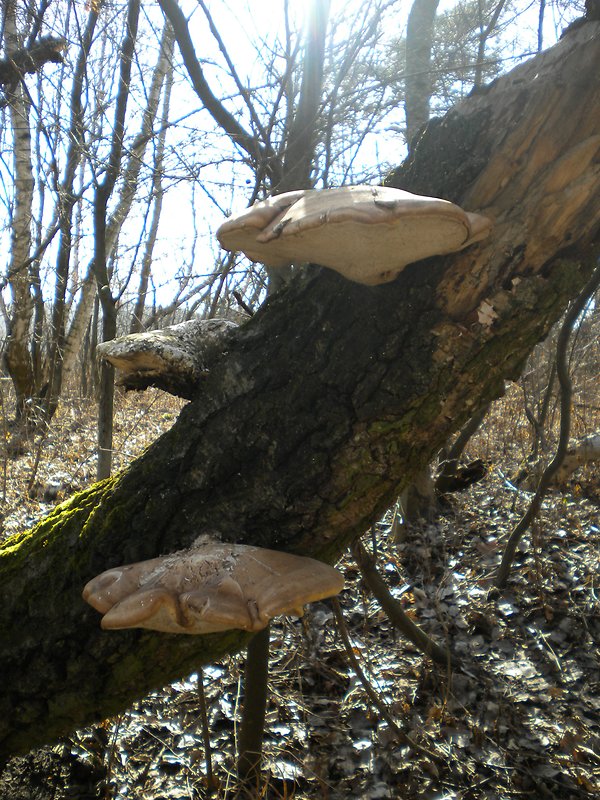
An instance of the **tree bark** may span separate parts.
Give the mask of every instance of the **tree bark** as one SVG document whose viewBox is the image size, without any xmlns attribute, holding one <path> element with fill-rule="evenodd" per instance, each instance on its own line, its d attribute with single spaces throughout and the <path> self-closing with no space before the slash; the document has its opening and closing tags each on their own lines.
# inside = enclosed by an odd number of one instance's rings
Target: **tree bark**
<svg viewBox="0 0 600 800">
<path fill-rule="evenodd" d="M 481 87 L 483 80 L 483 75 L 485 59 L 485 52 L 487 41 L 494 32 L 498 23 L 498 20 L 505 6 L 506 0 L 498 0 L 487 25 L 483 26 L 483 21 L 481 17 L 481 5 L 480 8 L 480 30 L 477 54 L 476 59 L 474 81 L 474 87 Z"/>
<path fill-rule="evenodd" d="M 93 269 L 97 284 L 102 312 L 102 341 L 106 342 L 115 338 L 117 330 L 117 312 L 116 301 L 111 292 L 107 247 L 107 207 L 118 178 L 123 153 L 126 113 L 130 90 L 131 72 L 140 11 L 140 0 L 129 0 L 125 32 L 120 55 L 119 87 L 115 104 L 115 113 L 110 152 L 104 177 L 101 184 L 96 187 L 94 198 L 94 248 Z M 112 463 L 114 388 L 114 369 L 104 361 L 100 369 L 98 416 L 98 445 L 97 478 L 101 480 L 110 476 Z"/>
<path fill-rule="evenodd" d="M 174 73 L 172 67 L 172 61 L 174 46 L 174 35 L 171 25 L 166 21 L 161 50 L 165 55 L 169 68 L 166 72 L 164 83 L 164 95 L 159 134 L 154 154 L 154 165 L 152 181 L 152 196 L 153 208 L 150 226 L 146 239 L 140 270 L 140 277 L 135 306 L 132 315 L 130 329 L 131 333 L 143 331 L 143 321 L 148 285 L 151 273 L 154 248 L 156 243 L 161 215 L 164 195 L 163 177 L 166 136 L 169 121 L 170 101 L 174 80 Z"/>
<path fill-rule="evenodd" d="M 28 266 L 32 242 L 32 228 L 34 181 L 32 165 L 32 148 L 30 124 L 30 112 L 31 102 L 20 81 L 21 70 L 17 69 L 18 76 L 7 92 L 12 136 L 14 179 L 14 194 L 11 224 L 11 252 L 7 270 L 12 300 L 9 327 L 4 359 L 6 368 L 13 382 L 16 396 L 16 419 L 22 418 L 27 410 L 27 400 L 34 396 L 36 387 L 29 344 L 30 331 L 33 313 L 33 300 Z M 4 11 L 4 36 L 6 51 L 15 52 L 19 41 L 16 17 L 16 5 L 14 0 L 9 0 Z"/>
<path fill-rule="evenodd" d="M 414 138 L 422 127 L 428 122 L 430 113 L 430 103 L 433 87 L 431 71 L 431 54 L 435 21 L 439 0 L 414 0 L 410 12 L 407 23 L 406 44 L 405 106 L 406 126 L 406 138 L 410 151 L 415 147 Z"/>
<path fill-rule="evenodd" d="M 306 20 L 304 53 L 302 61 L 302 78 L 297 107 L 288 109 L 288 119 L 284 140 L 283 160 L 280 179 L 272 182 L 273 194 L 279 194 L 298 189 L 310 188 L 314 183 L 311 179 L 311 174 L 315 165 L 315 150 L 317 127 L 322 97 L 325 56 L 325 46 L 331 0 L 314 0 L 308 5 Z M 292 273 L 291 267 L 276 269 L 266 267 L 269 294 L 279 291 L 291 277 Z M 289 102 L 293 106 L 295 97 L 291 96 Z"/>
<path fill-rule="evenodd" d="M 222 352 L 215 353 L 192 399 L 171 429 L 121 475 L 98 484 L 67 501 L 30 532 L 10 538 L 0 548 L 0 626 L 4 640 L 0 660 L 0 757 L 34 747 L 89 721 L 115 713 L 146 692 L 244 645 L 248 638 L 239 631 L 187 638 L 139 631 L 101 632 L 97 613 L 83 604 L 80 591 L 88 579 L 108 568 L 189 546 L 202 532 L 231 541 L 309 554 L 332 561 L 391 504 L 402 488 L 479 406 L 502 394 L 504 379 L 517 377 L 529 353 L 585 283 L 600 240 L 600 84 L 600 23 L 587 23 L 568 35 L 557 45 L 463 102 L 438 123 L 429 125 L 410 161 L 390 176 L 392 186 L 444 196 L 493 218 L 495 225 L 491 238 L 459 254 L 411 265 L 392 283 L 373 288 L 350 283 L 331 271 L 309 268 L 227 339 Z"/>
<path fill-rule="evenodd" d="M 75 180 L 85 146 L 83 106 L 84 82 L 86 74 L 89 53 L 98 19 L 98 12 L 91 8 L 76 63 L 70 97 L 70 106 L 71 116 L 69 126 L 65 169 L 58 198 L 58 214 L 60 233 L 56 265 L 56 279 L 52 318 L 50 353 L 49 384 L 45 399 L 45 415 L 48 420 L 52 418 L 57 408 L 62 386 L 62 367 L 65 342 L 65 325 L 68 312 L 67 305 L 67 287 L 71 265 L 71 255 L 73 247 L 73 216 L 77 200 L 74 188 Z"/>
<path fill-rule="evenodd" d="M 304 57 L 302 63 L 302 80 L 298 104 L 287 132 L 281 181 L 274 189 L 274 193 L 278 194 L 297 189 L 312 187 L 311 174 L 315 164 L 315 149 L 317 126 L 322 98 L 325 57 L 325 45 L 330 6 L 329 0 L 313 0 L 307 11 Z"/>
</svg>

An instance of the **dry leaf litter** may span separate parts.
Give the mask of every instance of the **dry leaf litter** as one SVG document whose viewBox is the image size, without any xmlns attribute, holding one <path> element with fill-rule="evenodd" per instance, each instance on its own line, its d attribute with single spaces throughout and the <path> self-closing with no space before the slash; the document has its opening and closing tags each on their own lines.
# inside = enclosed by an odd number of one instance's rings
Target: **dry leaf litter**
<svg viewBox="0 0 600 800">
<path fill-rule="evenodd" d="M 272 631 L 270 692 L 265 739 L 266 788 L 258 797 L 384 800 L 497 800 L 501 797 L 570 800 L 600 796 L 600 496 L 597 470 L 577 474 L 567 490 L 550 492 L 537 521 L 519 548 L 508 591 L 496 597 L 490 591 L 490 578 L 498 565 L 506 537 L 526 507 L 530 496 L 507 478 L 527 450 L 527 430 L 516 389 L 497 405 L 468 450 L 491 464 L 486 478 L 465 492 L 452 496 L 432 520 L 412 527 L 400 541 L 393 540 L 391 514 L 366 533 L 363 544 L 376 555 L 378 568 L 406 612 L 435 640 L 451 647 L 461 664 L 453 669 L 436 666 L 396 632 L 375 602 L 364 593 L 357 568 L 348 557 L 343 563 L 348 585 L 340 599 L 354 651 L 379 698 L 406 733 L 436 756 L 430 759 L 400 743 L 352 671 L 327 602 L 312 605 L 303 620 L 278 620 Z M 114 798 L 118 800 L 188 800 L 235 797 L 235 741 L 241 712 L 244 655 L 205 668 L 143 699 L 122 715 L 22 759 L 14 759 L 0 778 L 0 799 L 23 800 Z M 64 403 L 46 438 L 33 440 L 22 457 L 3 460 L 1 506 L 4 535 L 28 527 L 71 493 L 93 482 L 95 471 L 95 409 L 93 403 L 73 398 Z M 115 469 L 125 465 L 175 420 L 181 404 L 163 393 L 149 392 L 118 397 L 115 431 Z M 202 679 L 206 694 L 213 781 L 208 781 L 199 688 Z"/>
</svg>

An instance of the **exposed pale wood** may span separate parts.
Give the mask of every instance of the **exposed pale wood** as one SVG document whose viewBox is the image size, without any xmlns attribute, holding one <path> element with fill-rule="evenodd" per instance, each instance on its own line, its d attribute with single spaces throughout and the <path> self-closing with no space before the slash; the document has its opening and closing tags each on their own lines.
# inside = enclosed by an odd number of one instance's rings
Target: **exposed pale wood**
<svg viewBox="0 0 600 800">
<path fill-rule="evenodd" d="M 581 439 L 570 445 L 564 459 L 555 476 L 553 481 L 556 485 L 563 483 L 570 478 L 575 471 L 581 467 L 595 462 L 600 461 L 600 433 L 595 433 Z"/>
</svg>

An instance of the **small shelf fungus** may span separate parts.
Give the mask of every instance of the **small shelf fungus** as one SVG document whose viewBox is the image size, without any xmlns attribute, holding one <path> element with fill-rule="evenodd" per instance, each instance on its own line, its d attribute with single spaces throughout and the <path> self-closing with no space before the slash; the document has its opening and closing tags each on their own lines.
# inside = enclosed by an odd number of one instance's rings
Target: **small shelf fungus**
<svg viewBox="0 0 600 800">
<path fill-rule="evenodd" d="M 203 634 L 234 629 L 258 631 L 266 627 L 274 616 L 289 614 L 302 617 L 304 604 L 338 594 L 343 589 L 344 579 L 339 571 L 315 559 L 251 546 L 216 543 L 209 543 L 161 557 L 108 570 L 90 581 L 83 590 L 83 599 L 104 615 L 100 625 L 105 629 L 144 628 L 171 633 Z"/>
<path fill-rule="evenodd" d="M 491 229 L 491 221 L 484 216 L 468 212 L 446 200 L 414 194 L 393 188 L 373 186 L 350 186 L 335 189 L 294 191 L 261 201 L 224 222 L 217 231 L 217 238 L 224 249 L 243 252 L 248 258 L 274 268 L 308 262 L 331 268 L 353 281 L 369 285 L 385 283 L 394 279 L 408 264 L 433 256 L 456 252 L 486 237 Z"/>
</svg>

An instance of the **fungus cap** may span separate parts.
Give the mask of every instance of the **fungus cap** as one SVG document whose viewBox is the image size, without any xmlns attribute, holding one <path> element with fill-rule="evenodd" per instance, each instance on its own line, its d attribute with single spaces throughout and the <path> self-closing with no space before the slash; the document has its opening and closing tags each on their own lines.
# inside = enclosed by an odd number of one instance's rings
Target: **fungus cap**
<svg viewBox="0 0 600 800">
<path fill-rule="evenodd" d="M 218 240 L 226 250 L 239 250 L 251 259 L 272 267 L 309 262 L 332 268 L 350 280 L 365 284 L 379 284 L 393 280 L 406 265 L 429 257 L 458 251 L 486 237 L 491 229 L 491 220 L 478 214 L 469 213 L 451 202 L 387 187 L 371 186 L 349 186 L 335 189 L 298 191 L 280 195 L 257 203 L 242 213 L 227 220 L 217 231 Z"/>
<path fill-rule="evenodd" d="M 104 615 L 101 624 L 104 629 L 143 628 L 172 633 L 202 634 L 233 629 L 256 631 L 263 629 L 274 616 L 290 613 L 302 617 L 304 604 L 340 593 L 344 584 L 343 576 L 335 569 L 315 559 L 251 546 L 210 543 L 165 556 L 108 570 L 90 581 L 83 590 L 83 599 Z"/>
</svg>

